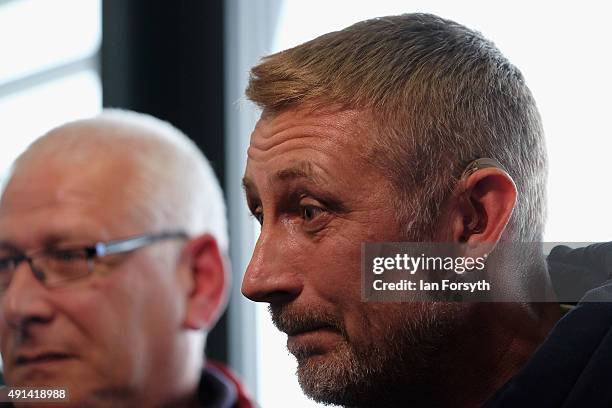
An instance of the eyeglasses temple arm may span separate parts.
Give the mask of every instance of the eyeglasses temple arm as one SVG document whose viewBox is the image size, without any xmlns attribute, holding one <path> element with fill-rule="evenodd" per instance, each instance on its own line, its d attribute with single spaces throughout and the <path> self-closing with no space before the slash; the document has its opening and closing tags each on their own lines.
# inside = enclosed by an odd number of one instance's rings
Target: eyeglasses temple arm
<svg viewBox="0 0 612 408">
<path fill-rule="evenodd" d="M 154 235 L 144 235 L 124 240 L 105 242 L 98 242 L 94 247 L 96 256 L 100 257 L 108 255 L 127 252 L 135 250 L 160 240 L 173 239 L 185 239 L 189 236 L 185 232 L 179 231 L 175 232 L 171 232 Z"/>
</svg>

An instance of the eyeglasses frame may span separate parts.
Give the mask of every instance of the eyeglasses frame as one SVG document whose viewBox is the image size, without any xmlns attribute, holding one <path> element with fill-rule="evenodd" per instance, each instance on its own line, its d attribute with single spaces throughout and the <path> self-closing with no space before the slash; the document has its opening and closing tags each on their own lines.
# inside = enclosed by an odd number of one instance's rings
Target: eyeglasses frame
<svg viewBox="0 0 612 408">
<path fill-rule="evenodd" d="M 64 286 L 65 282 L 82 279 L 92 274 L 93 270 L 93 261 L 98 258 L 116 254 L 128 253 L 142 248 L 160 241 L 174 239 L 188 239 L 189 237 L 185 231 L 179 230 L 175 231 L 167 231 L 156 233 L 143 234 L 122 239 L 98 242 L 91 246 L 67 248 L 64 250 L 81 250 L 85 251 L 86 259 L 88 266 L 88 273 L 77 277 L 58 281 L 51 284 L 45 282 L 45 273 L 35 266 L 34 259 L 41 255 L 47 255 L 53 251 L 53 248 L 40 250 L 27 254 L 23 254 L 13 257 L 13 275 L 21 262 L 27 261 L 34 276 L 38 280 L 46 287 L 53 287 Z M 11 276 L 9 282 L 4 290 L 9 286 L 13 276 Z"/>
</svg>

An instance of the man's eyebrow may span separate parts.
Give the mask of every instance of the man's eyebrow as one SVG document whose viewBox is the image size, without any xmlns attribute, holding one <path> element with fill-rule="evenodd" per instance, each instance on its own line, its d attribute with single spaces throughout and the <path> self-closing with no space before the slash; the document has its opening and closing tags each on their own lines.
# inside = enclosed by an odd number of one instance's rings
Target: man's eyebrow
<svg viewBox="0 0 612 408">
<path fill-rule="evenodd" d="M 34 249 L 35 250 L 46 248 L 52 248 L 64 242 L 77 239 L 78 237 L 68 231 L 66 232 L 62 232 L 52 233 L 44 237 L 36 247 L 37 248 L 31 248 L 26 251 Z M 25 250 L 10 241 L 0 241 L 0 250 L 20 253 Z M 93 235 L 91 238 L 80 237 L 78 240 L 90 242 L 88 241 L 94 242 Z"/>
<path fill-rule="evenodd" d="M 0 250 L 18 253 L 18 252 L 22 252 L 21 251 L 18 247 L 11 243 L 7 241 L 0 241 Z"/>
<path fill-rule="evenodd" d="M 51 248 L 67 240 L 73 239 L 72 234 L 68 233 L 63 233 L 59 232 L 57 233 L 53 233 L 46 236 L 44 238 L 42 241 L 42 247 L 45 248 Z"/>
<path fill-rule="evenodd" d="M 253 182 L 246 176 L 245 175 L 242 179 L 242 187 L 245 193 L 248 195 L 248 194 L 257 190 Z"/>
<path fill-rule="evenodd" d="M 315 170 L 310 162 L 300 161 L 289 167 L 278 171 L 268 176 L 271 184 L 281 181 L 289 181 L 297 179 L 308 179 L 315 182 L 323 182 L 325 181 L 321 174 Z M 242 187 L 246 194 L 257 192 L 257 188 L 254 182 L 245 175 L 242 180 Z"/>
<path fill-rule="evenodd" d="M 271 182 L 280 181 L 289 181 L 297 179 L 307 179 L 311 180 L 315 182 L 323 182 L 324 180 L 319 172 L 315 171 L 311 163 L 305 161 L 301 161 L 294 164 L 293 166 L 280 170 L 271 176 Z"/>
</svg>

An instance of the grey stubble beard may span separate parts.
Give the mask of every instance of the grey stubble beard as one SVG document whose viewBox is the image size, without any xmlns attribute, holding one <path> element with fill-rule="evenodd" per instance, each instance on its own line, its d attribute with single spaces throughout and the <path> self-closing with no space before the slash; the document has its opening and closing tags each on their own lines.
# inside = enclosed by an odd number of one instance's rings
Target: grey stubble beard
<svg viewBox="0 0 612 408">
<path fill-rule="evenodd" d="M 430 302 L 428 303 L 414 303 L 415 307 L 406 314 L 398 313 L 399 319 L 386 319 L 379 338 L 372 338 L 370 344 L 361 344 L 351 339 L 339 320 L 328 315 L 315 312 L 305 313 L 309 317 L 299 316 L 298 320 L 306 320 L 323 321 L 338 328 L 341 339 L 334 349 L 327 351 L 323 354 L 313 353 L 310 349 L 293 347 L 292 351 L 298 363 L 297 374 L 299 383 L 305 395 L 318 402 L 349 407 L 380 407 L 406 405 L 411 401 L 415 404 L 424 404 L 435 390 L 431 387 L 439 376 L 436 366 L 437 355 L 441 346 L 452 333 L 454 314 L 447 304 Z M 295 316 L 294 312 L 283 314 L 283 307 L 271 309 L 273 320 L 281 330 L 292 324 L 291 319 Z M 366 322 L 360 330 L 367 332 L 373 327 Z M 399 305 L 397 309 L 401 309 L 404 305 Z"/>
</svg>

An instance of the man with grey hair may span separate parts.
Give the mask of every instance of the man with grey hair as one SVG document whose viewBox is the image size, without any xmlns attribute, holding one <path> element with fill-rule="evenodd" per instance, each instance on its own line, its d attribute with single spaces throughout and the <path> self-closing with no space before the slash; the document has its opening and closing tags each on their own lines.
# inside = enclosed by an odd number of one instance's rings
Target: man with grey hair
<svg viewBox="0 0 612 408">
<path fill-rule="evenodd" d="M 229 279 L 225 255 L 228 243 L 223 194 L 210 166 L 193 142 L 172 126 L 147 115 L 109 109 L 97 117 L 61 125 L 36 141 L 14 162 L 0 200 L 0 347 L 7 390 L 41 388 L 58 391 L 41 399 L 67 406 L 158 407 L 252 407 L 237 380 L 221 365 L 203 360 L 206 332 L 212 328 L 226 304 Z M 20 406 L 29 403 L 12 393 L 12 401 Z"/>
<path fill-rule="evenodd" d="M 528 384 L 543 384 L 542 377 L 563 372 L 557 364 L 551 371 L 542 362 L 567 355 L 540 356 L 535 350 L 552 351 L 546 338 L 561 315 L 558 304 L 548 301 L 552 291 L 540 245 L 525 246 L 530 251 L 498 259 L 498 268 L 487 269 L 509 296 L 523 301 L 497 302 L 362 302 L 362 244 L 370 242 L 413 242 L 450 243 L 476 257 L 487 257 L 484 248 L 513 242 L 528 243 L 541 241 L 545 215 L 546 156 L 540 116 L 522 75 L 488 39 L 462 25 L 428 14 L 409 14 L 366 20 L 265 58 L 252 71 L 246 95 L 264 110 L 251 138 L 243 184 L 251 212 L 261 224 L 261 232 L 242 284 L 243 294 L 254 301 L 269 303 L 274 325 L 288 335 L 287 346 L 298 362 L 297 376 L 305 393 L 317 401 L 352 407 L 398 407 L 403 406 L 470 407 L 514 401 L 506 406 L 522 406 L 535 400 L 547 406 L 562 406 L 574 382 L 549 382 L 550 393 L 537 400 Z M 540 362 L 529 368 L 527 378 L 518 375 L 529 360 Z"/>
</svg>

